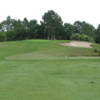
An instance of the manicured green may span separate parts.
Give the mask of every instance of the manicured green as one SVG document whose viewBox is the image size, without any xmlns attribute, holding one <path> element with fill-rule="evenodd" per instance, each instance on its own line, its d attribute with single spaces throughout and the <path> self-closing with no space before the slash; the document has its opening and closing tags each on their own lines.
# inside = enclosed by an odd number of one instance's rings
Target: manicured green
<svg viewBox="0 0 100 100">
<path fill-rule="evenodd" d="M 24 41 L 10 42 L 6 42 L 0 43 L 0 100 L 99 100 L 100 98 L 100 57 L 96 57 L 94 56 L 98 53 L 94 52 L 94 49 L 89 48 L 70 47 L 66 47 L 59 45 L 60 43 L 65 42 L 70 42 L 68 41 L 61 41 L 53 40 L 55 41 L 43 40 L 26 40 Z M 94 55 L 91 58 L 90 56 Z M 80 56 L 84 56 L 84 57 L 80 57 Z"/>
</svg>

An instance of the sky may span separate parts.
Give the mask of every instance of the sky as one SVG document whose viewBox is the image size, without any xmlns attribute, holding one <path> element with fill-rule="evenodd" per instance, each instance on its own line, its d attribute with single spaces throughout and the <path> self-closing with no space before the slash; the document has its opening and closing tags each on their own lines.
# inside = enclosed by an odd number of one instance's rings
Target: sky
<svg viewBox="0 0 100 100">
<path fill-rule="evenodd" d="M 95 25 L 93 26 L 97 27 L 99 23 L 100 25 L 100 11 L 99 13 L 100 7 L 100 0 L 0 0 L 0 22 L 6 19 L 7 16 L 11 16 L 13 18 L 17 19 L 21 19 L 21 20 L 26 17 L 30 20 L 31 19 L 37 19 L 38 21 L 38 22 L 43 19 L 42 18 L 43 14 L 49 10 L 53 10 L 59 14 L 62 18 L 63 22 L 72 23 L 72 24 L 76 21 L 78 20 L 83 21 L 85 21 L 89 23 Z"/>
</svg>

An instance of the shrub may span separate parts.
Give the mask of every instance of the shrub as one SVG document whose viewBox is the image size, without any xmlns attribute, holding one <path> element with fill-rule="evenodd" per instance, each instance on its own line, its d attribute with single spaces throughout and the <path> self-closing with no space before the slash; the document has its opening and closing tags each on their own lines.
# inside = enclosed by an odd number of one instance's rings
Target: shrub
<svg viewBox="0 0 100 100">
<path fill-rule="evenodd" d="M 6 33 L 4 32 L 0 32 L 0 41 L 6 41 Z"/>
<path fill-rule="evenodd" d="M 94 42 L 93 38 L 89 37 L 88 35 L 76 33 L 77 34 L 72 34 L 71 39 L 74 40 L 87 41 L 89 41 Z"/>
</svg>

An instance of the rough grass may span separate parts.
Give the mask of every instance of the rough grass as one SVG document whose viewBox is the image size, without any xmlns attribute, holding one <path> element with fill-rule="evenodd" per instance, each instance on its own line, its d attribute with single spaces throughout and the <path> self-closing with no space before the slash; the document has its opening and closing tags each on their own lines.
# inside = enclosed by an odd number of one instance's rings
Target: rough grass
<svg viewBox="0 0 100 100">
<path fill-rule="evenodd" d="M 97 55 L 94 51 L 93 49 L 84 48 L 66 47 L 60 46 L 59 43 L 63 42 L 67 42 L 65 41 L 57 41 L 37 40 L 25 40 L 27 41 L 12 42 L 8 42 L 0 43 L 0 100 L 99 100 L 100 98 L 100 58 L 98 57 L 90 57 L 92 55 Z M 75 57 L 77 56 L 87 56 L 85 55 L 90 56 L 88 57 Z M 74 56 L 74 57 L 70 57 L 70 56 Z"/>
</svg>

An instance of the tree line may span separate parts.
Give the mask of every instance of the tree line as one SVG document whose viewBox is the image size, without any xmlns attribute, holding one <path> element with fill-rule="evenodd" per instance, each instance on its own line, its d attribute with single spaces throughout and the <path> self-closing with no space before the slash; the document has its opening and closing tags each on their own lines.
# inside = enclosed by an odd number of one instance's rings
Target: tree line
<svg viewBox="0 0 100 100">
<path fill-rule="evenodd" d="M 98 43 L 100 43 L 100 26 L 99 24 L 97 30 L 93 25 L 88 23 L 84 21 L 75 21 L 74 24 L 66 23 L 63 22 L 61 17 L 54 11 L 52 10 L 47 11 L 49 12 L 44 13 L 44 15 L 42 17 L 42 22 L 41 20 L 39 25 L 37 21 L 38 20 L 29 20 L 26 18 L 25 18 L 22 20 L 18 19 L 20 20 L 12 19 L 9 15 L 5 20 L 0 23 L 0 41 L 13 41 L 17 40 L 34 39 L 43 39 L 56 40 L 54 39 L 61 40 L 75 40 L 90 41 Z"/>
</svg>

